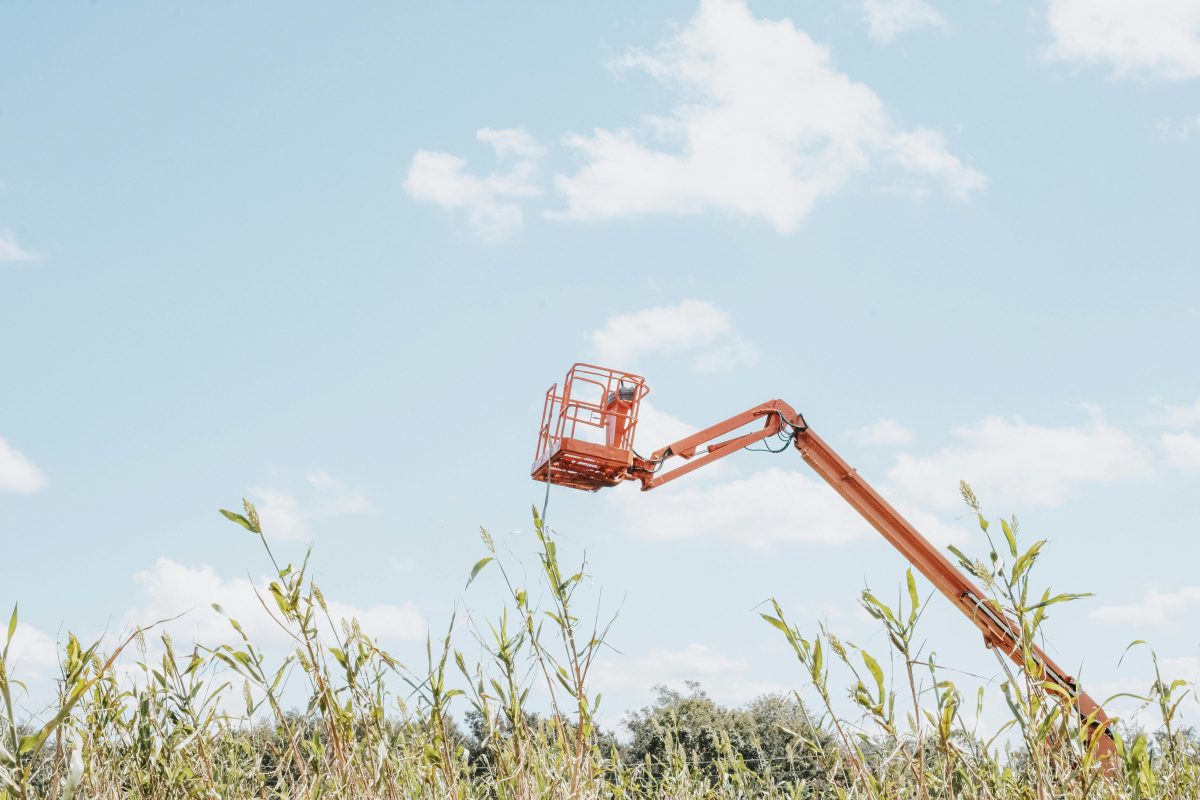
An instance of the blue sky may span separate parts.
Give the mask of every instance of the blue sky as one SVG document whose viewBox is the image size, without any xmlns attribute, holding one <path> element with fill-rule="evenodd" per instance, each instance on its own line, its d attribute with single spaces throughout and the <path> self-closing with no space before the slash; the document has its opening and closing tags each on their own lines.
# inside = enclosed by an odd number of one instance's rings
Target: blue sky
<svg viewBox="0 0 1200 800">
<path fill-rule="evenodd" d="M 1052 653 L 1108 691 L 1147 680 L 1146 658 L 1116 662 L 1129 640 L 1148 638 L 1177 675 L 1199 677 L 1193 497 L 1200 474 L 1200 284 L 1196 252 L 1200 175 L 1200 7 L 1192 0 L 951 4 L 910 0 L 815 3 L 705 1 L 655 4 L 364 6 L 98 4 L 70 7 L 5 4 L 0 69 L 0 345 L 6 379 L 0 397 L 0 603 L 21 602 L 23 666 L 36 675 L 68 628 L 90 636 L 197 607 L 176 626 L 177 635 L 224 636 L 205 602 L 254 612 L 249 583 L 265 572 L 256 544 L 215 515 L 245 495 L 259 504 L 276 547 L 295 559 L 311 541 L 323 590 L 407 660 L 418 661 L 425 629 L 441 632 L 456 606 L 486 619 L 501 587 L 488 573 L 463 592 L 483 524 L 531 571 L 529 507 L 543 492 L 528 478 L 543 390 L 577 359 L 644 373 L 652 388 L 639 447 L 781 396 L 936 540 L 984 552 L 956 497 L 959 478 L 972 482 L 992 514 L 1017 513 L 1028 539 L 1050 537 L 1040 576 L 1058 589 L 1097 592 L 1050 620 Z M 654 494 L 551 492 L 550 516 L 569 554 L 588 557 L 593 596 L 620 615 L 601 674 L 611 721 L 648 699 L 650 684 L 696 678 L 729 703 L 799 682 L 799 674 L 753 607 L 775 595 L 796 619 L 882 650 L 886 640 L 854 606 L 862 586 L 894 595 L 905 564 L 818 485 L 795 454 L 745 454 Z M 936 599 L 924 632 L 939 660 L 988 677 L 998 672 L 972 628 Z"/>
</svg>

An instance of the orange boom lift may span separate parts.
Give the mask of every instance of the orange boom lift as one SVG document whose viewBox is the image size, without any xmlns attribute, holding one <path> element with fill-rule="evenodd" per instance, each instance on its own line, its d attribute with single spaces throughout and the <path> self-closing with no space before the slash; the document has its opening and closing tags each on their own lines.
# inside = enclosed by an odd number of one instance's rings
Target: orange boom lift
<svg viewBox="0 0 1200 800">
<path fill-rule="evenodd" d="M 1115 748 L 1107 715 L 1095 700 L 1077 687 L 1076 681 L 1035 644 L 1032 649 L 1034 665 L 1024 664 L 1017 624 L 986 598 L 982 591 L 908 522 L 864 479 L 808 426 L 803 416 L 782 400 L 771 400 L 661 448 L 644 458 L 634 451 L 633 444 L 640 403 L 650 389 L 642 376 L 578 362 L 568 371 L 561 388 L 556 383 L 546 393 L 536 454 L 530 475 L 536 480 L 593 492 L 629 480 L 639 480 L 643 491 L 652 490 L 768 437 L 778 437 L 792 443 L 808 465 L 982 631 L 986 646 L 999 649 L 1036 680 L 1052 682 L 1068 694 L 1086 727 L 1097 736 L 1097 751 L 1111 768 Z M 742 434 L 738 430 L 753 424 L 759 426 Z"/>
</svg>

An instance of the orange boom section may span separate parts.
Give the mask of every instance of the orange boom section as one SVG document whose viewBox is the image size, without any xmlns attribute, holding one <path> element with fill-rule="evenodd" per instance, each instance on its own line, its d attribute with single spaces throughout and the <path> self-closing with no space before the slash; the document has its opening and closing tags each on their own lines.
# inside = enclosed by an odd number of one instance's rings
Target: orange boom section
<svg viewBox="0 0 1200 800">
<path fill-rule="evenodd" d="M 1055 685 L 1076 709 L 1085 727 L 1095 736 L 1095 746 L 1111 771 L 1115 747 L 1107 715 L 1095 700 L 1079 689 L 1075 681 L 1038 646 L 1030 645 L 1028 663 L 1017 625 L 991 599 L 925 538 L 821 438 L 809 428 L 803 416 L 782 400 L 771 400 L 658 449 L 646 458 L 633 451 L 639 403 L 649 390 L 641 376 L 578 363 L 567 374 L 561 393 L 556 384 L 547 393 L 532 476 L 539 481 L 592 491 L 627 480 L 639 480 L 643 491 L 651 490 L 759 441 L 775 453 L 794 447 L 809 466 L 942 593 L 982 632 L 986 646 L 997 649 L 1035 680 Z"/>
</svg>

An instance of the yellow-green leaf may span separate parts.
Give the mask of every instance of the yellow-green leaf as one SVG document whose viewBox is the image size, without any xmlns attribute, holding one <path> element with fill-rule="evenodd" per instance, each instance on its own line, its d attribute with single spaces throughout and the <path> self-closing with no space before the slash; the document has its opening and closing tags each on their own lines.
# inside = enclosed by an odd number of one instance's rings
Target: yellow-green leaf
<svg viewBox="0 0 1200 800">
<path fill-rule="evenodd" d="M 473 566 L 466 586 L 469 586 L 477 576 L 484 568 L 487 564 L 494 560 L 493 557 L 486 557 L 481 559 Z"/>
<path fill-rule="evenodd" d="M 1013 531 L 1009 524 L 1005 519 L 1001 518 L 1001 525 L 1011 553 L 1014 558 L 1018 555 L 1017 544 L 1015 536 Z"/>
<path fill-rule="evenodd" d="M 253 533 L 258 533 L 250 521 L 243 515 L 224 509 L 219 509 L 221 514 L 228 519 L 240 525 L 247 530 Z"/>
<path fill-rule="evenodd" d="M 870 655 L 866 650 L 860 650 L 863 661 L 875 679 L 878 688 L 880 701 L 882 702 L 884 693 L 884 675 L 880 665 L 875 658 Z"/>
</svg>

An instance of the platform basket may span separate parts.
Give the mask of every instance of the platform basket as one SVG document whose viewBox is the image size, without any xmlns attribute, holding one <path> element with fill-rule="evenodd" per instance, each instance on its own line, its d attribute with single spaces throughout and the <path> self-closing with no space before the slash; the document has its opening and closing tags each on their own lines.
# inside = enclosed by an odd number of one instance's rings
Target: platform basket
<svg viewBox="0 0 1200 800">
<path fill-rule="evenodd" d="M 554 384 L 546 393 L 535 458 L 531 470 L 534 479 L 568 487 L 592 491 L 617 484 L 626 478 L 633 463 L 633 445 L 640 401 L 650 391 L 643 377 L 629 373 L 577 362 L 567 373 L 561 386 Z"/>
</svg>

